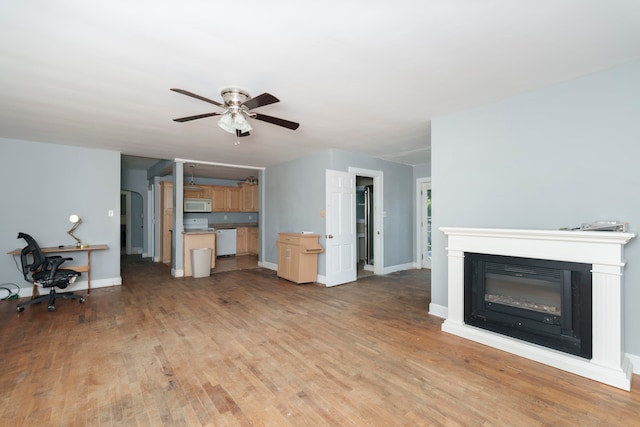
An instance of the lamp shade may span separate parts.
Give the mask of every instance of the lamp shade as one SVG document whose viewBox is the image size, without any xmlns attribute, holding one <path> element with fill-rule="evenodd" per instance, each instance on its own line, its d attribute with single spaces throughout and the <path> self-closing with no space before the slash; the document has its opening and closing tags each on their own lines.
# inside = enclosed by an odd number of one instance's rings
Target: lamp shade
<svg viewBox="0 0 640 427">
<path fill-rule="evenodd" d="M 252 128 L 249 123 L 246 119 L 243 114 L 240 113 L 224 114 L 218 122 L 219 127 L 228 132 L 234 134 L 236 133 L 236 129 L 244 133 L 248 132 L 252 130 Z"/>
</svg>

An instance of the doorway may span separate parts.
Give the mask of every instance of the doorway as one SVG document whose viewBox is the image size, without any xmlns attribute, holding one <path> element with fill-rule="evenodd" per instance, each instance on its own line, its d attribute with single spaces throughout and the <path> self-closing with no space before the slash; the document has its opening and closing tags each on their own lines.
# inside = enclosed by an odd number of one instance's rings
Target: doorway
<svg viewBox="0 0 640 427">
<path fill-rule="evenodd" d="M 359 278 L 374 274 L 379 275 L 383 274 L 383 223 L 382 219 L 383 213 L 382 201 L 383 177 L 382 171 L 353 168 L 349 168 L 349 172 L 355 174 L 356 184 L 356 221 L 357 243 L 357 277 Z"/>
<path fill-rule="evenodd" d="M 121 190 L 120 209 L 120 248 L 121 254 L 130 254 L 132 251 L 131 220 L 131 192 L 126 190 Z"/>
<path fill-rule="evenodd" d="M 417 234 L 416 239 L 417 245 L 416 249 L 417 261 L 417 268 L 431 268 L 432 250 L 432 230 L 431 226 L 432 218 L 432 201 L 431 178 L 422 178 L 417 180 L 416 185 L 416 204 L 417 208 L 416 217 L 416 226 Z"/>
<path fill-rule="evenodd" d="M 383 274 L 383 211 L 382 189 L 383 185 L 383 171 L 378 171 L 349 167 L 347 172 L 326 169 L 325 195 L 326 211 L 325 209 L 326 222 L 325 233 L 326 273 L 325 282 L 327 287 L 339 285 L 357 280 L 357 262 L 356 203 L 356 176 L 369 177 L 373 179 L 373 240 L 372 244 L 373 256 L 373 273 L 377 275 Z"/>
<path fill-rule="evenodd" d="M 374 218 L 374 188 L 373 177 L 356 176 L 356 222 L 357 244 L 357 277 L 360 278 L 373 274 L 375 262 L 374 251 L 374 231 L 375 227 Z"/>
</svg>

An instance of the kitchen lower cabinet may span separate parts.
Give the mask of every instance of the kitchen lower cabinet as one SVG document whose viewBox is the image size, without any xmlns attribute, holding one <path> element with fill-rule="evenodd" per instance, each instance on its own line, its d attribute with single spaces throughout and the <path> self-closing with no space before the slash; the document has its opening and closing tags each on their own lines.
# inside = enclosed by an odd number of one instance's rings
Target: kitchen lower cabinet
<svg viewBox="0 0 640 427">
<path fill-rule="evenodd" d="M 313 234 L 285 233 L 279 233 L 279 237 L 276 243 L 278 248 L 278 266 L 277 275 L 282 278 L 286 279 L 299 284 L 313 282 L 317 281 L 317 274 L 318 254 L 323 252 L 323 248 L 319 243 L 319 235 Z"/>
<path fill-rule="evenodd" d="M 258 245 L 259 237 L 259 231 L 258 227 L 249 227 L 248 229 L 247 244 L 247 248 L 249 253 L 255 255 L 259 255 L 259 243 Z"/>
<path fill-rule="evenodd" d="M 215 268 L 216 256 L 216 235 L 214 231 L 207 231 L 205 232 L 185 232 L 183 235 L 183 243 L 184 275 L 186 277 L 192 276 L 191 249 L 207 248 L 212 249 L 211 269 Z"/>
<path fill-rule="evenodd" d="M 248 248 L 248 227 L 237 227 L 236 230 L 236 255 L 245 255 L 249 253 Z"/>
</svg>

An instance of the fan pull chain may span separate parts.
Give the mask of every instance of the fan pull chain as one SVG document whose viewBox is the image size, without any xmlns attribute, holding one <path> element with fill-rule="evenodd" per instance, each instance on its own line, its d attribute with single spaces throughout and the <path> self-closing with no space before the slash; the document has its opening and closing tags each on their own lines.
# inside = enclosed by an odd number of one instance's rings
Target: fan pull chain
<svg viewBox="0 0 640 427">
<path fill-rule="evenodd" d="M 235 146 L 236 144 L 236 146 L 240 144 L 240 142 L 239 137 L 237 131 L 236 133 L 236 140 L 234 144 Z"/>
</svg>

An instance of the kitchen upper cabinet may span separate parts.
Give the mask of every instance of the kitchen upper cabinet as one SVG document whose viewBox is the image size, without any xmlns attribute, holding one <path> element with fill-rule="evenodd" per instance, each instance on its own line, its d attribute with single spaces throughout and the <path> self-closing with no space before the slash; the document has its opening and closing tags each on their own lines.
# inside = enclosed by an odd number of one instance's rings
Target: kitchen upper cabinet
<svg viewBox="0 0 640 427">
<path fill-rule="evenodd" d="M 207 199 L 211 199 L 211 187 L 213 186 L 207 185 L 198 185 L 200 188 L 200 190 L 196 190 L 184 188 L 183 193 L 183 198 Z"/>
<path fill-rule="evenodd" d="M 212 212 L 222 212 L 227 210 L 226 205 L 226 187 L 216 186 L 211 186 Z"/>
<path fill-rule="evenodd" d="M 227 187 L 227 211 L 237 212 L 241 211 L 242 203 L 242 189 L 239 187 Z"/>
<path fill-rule="evenodd" d="M 217 186 L 211 186 L 212 212 L 237 212 L 241 211 L 241 187 Z"/>
<path fill-rule="evenodd" d="M 239 184 L 242 191 L 242 212 L 259 212 L 258 203 L 258 185 L 245 183 Z"/>
<path fill-rule="evenodd" d="M 241 183 L 238 187 L 198 184 L 201 190 L 184 189 L 183 194 L 185 199 L 193 198 L 194 199 L 208 199 L 212 200 L 212 212 L 258 212 L 258 185 L 253 184 Z"/>
</svg>

